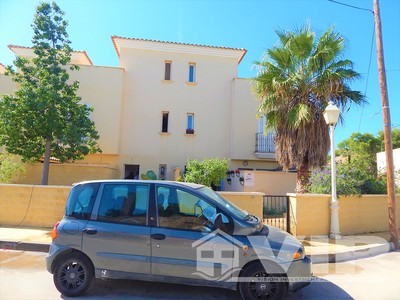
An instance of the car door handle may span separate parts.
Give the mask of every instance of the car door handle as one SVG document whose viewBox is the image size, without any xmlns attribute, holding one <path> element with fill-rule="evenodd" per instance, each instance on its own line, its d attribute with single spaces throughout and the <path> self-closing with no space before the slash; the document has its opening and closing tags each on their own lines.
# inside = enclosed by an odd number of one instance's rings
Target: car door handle
<svg viewBox="0 0 400 300">
<path fill-rule="evenodd" d="M 96 234 L 97 232 L 97 230 L 92 228 L 86 228 L 81 231 L 88 234 Z"/>
<path fill-rule="evenodd" d="M 152 239 L 159 240 L 163 240 L 167 237 L 163 234 L 152 234 L 151 237 Z"/>
</svg>

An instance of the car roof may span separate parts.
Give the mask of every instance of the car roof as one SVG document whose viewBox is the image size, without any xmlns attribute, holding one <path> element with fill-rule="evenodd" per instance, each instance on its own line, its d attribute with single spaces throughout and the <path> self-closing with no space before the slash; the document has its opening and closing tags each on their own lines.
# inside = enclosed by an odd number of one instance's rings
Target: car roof
<svg viewBox="0 0 400 300">
<path fill-rule="evenodd" d="M 171 181 L 159 180 L 142 180 L 122 179 L 106 179 L 104 180 L 94 180 L 78 182 L 73 184 L 74 186 L 77 185 L 93 183 L 130 183 L 128 182 L 135 183 L 141 183 L 164 184 L 172 186 L 179 186 L 188 187 L 194 189 L 198 189 L 204 187 L 204 185 L 194 183 L 186 182 Z"/>
</svg>

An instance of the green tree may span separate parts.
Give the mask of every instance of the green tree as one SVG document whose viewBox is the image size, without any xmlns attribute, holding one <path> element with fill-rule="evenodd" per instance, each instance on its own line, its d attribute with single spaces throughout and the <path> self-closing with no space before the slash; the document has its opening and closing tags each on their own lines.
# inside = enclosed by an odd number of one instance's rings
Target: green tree
<svg viewBox="0 0 400 300">
<path fill-rule="evenodd" d="M 393 149 L 397 149 L 400 148 L 400 129 L 392 129 L 392 147 Z M 378 134 L 378 138 L 380 142 L 380 152 L 385 151 L 384 140 L 384 135 L 383 131 L 379 131 Z"/>
<path fill-rule="evenodd" d="M 26 173 L 26 169 L 25 168 L 22 164 L 18 162 L 14 156 L 8 153 L 0 153 L 0 182 L 8 183 L 11 182 L 12 178 L 19 177 L 25 174 Z"/>
<path fill-rule="evenodd" d="M 293 167 L 297 167 L 297 177 L 296 192 L 303 193 L 309 181 L 310 169 L 325 166 L 329 144 L 328 128 L 323 117 L 323 113 L 329 101 L 333 101 L 343 112 L 352 104 L 364 104 L 365 100 L 361 92 L 351 90 L 349 84 L 354 80 L 359 78 L 359 73 L 353 70 L 353 65 L 351 61 L 343 58 L 345 47 L 345 39 L 331 28 L 327 29 L 318 39 L 307 23 L 303 28 L 292 31 L 278 30 L 276 32 L 279 38 L 279 44 L 267 50 L 263 60 L 254 64 L 260 69 L 254 81 L 254 90 L 260 101 L 258 116 L 266 115 L 266 131 L 272 129 L 276 130 L 276 153 L 278 162 L 286 169 Z"/>
<path fill-rule="evenodd" d="M 184 182 L 191 182 L 205 185 L 210 187 L 219 185 L 221 179 L 225 178 L 228 170 L 228 161 L 225 159 L 221 159 L 214 158 L 210 159 L 206 159 L 201 161 L 193 160 L 187 160 L 186 171 L 184 175 Z"/>
<path fill-rule="evenodd" d="M 367 133 L 362 134 L 358 132 L 352 134 L 348 139 L 344 140 L 338 144 L 338 148 L 335 155 L 346 157 L 347 163 L 351 164 L 352 166 L 364 171 L 370 173 L 374 176 L 378 175 L 377 174 L 377 168 L 376 155 L 380 150 L 380 142 L 379 138 L 375 137 L 371 134 Z"/>
<path fill-rule="evenodd" d="M 50 155 L 56 157 L 62 162 L 69 160 L 78 160 L 83 159 L 85 155 L 101 151 L 97 145 L 98 134 L 95 128 L 94 122 L 90 120 L 91 108 L 80 103 L 81 98 L 76 95 L 79 86 L 78 82 L 69 83 L 68 69 L 77 71 L 78 67 L 70 64 L 72 50 L 66 29 L 67 21 L 63 20 L 63 13 L 57 5 L 53 3 L 42 3 L 37 7 L 32 26 L 34 33 L 32 40 L 35 57 L 31 59 L 17 57 L 14 64 L 18 71 L 14 70 L 11 66 L 7 68 L 7 74 L 20 86 L 13 95 L 3 95 L 0 101 L 0 145 L 4 145 L 6 150 L 10 153 L 20 155 L 23 161 L 37 161 L 40 157 L 44 156 L 41 184 L 48 184 Z"/>
</svg>

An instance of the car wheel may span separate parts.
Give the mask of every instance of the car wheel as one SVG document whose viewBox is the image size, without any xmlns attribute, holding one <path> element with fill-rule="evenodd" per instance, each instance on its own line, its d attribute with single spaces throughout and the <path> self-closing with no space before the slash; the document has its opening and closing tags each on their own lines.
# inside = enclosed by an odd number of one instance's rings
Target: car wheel
<svg viewBox="0 0 400 300">
<path fill-rule="evenodd" d="M 284 279 L 286 277 L 279 268 L 271 264 L 266 265 L 267 272 L 261 263 L 256 263 L 248 266 L 243 272 L 240 279 L 239 286 L 239 290 L 241 294 L 243 299 L 247 300 L 254 299 L 281 299 L 285 296 L 286 292 L 286 284 Z"/>
<path fill-rule="evenodd" d="M 63 257 L 56 263 L 53 274 L 53 280 L 56 287 L 58 291 L 62 294 L 66 296 L 73 297 L 77 296 L 85 292 L 89 288 L 94 277 L 94 273 L 93 268 L 90 262 L 86 257 L 81 254 L 77 253 L 73 253 Z"/>
</svg>

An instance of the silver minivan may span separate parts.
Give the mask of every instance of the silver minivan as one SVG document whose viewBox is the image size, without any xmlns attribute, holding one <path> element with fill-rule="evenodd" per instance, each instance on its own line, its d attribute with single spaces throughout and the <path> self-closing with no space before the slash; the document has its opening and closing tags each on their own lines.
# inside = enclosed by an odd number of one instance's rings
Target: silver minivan
<svg viewBox="0 0 400 300">
<path fill-rule="evenodd" d="M 202 185 L 178 182 L 138 180 L 103 180 L 82 182 L 74 185 L 69 194 L 63 219 L 54 226 L 52 234 L 53 240 L 46 258 L 47 269 L 53 276 L 55 286 L 64 296 L 77 296 L 85 292 L 90 286 L 94 278 L 111 279 L 129 279 L 197 285 L 222 287 L 239 291 L 244 299 L 279 299 L 289 292 L 293 292 L 309 284 L 311 279 L 311 260 L 305 255 L 303 245 L 291 235 L 279 229 L 265 225 L 256 217 L 240 209 L 209 188 Z"/>
</svg>

